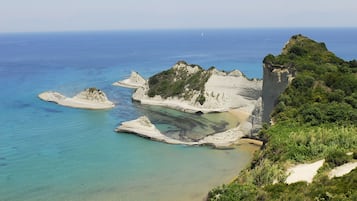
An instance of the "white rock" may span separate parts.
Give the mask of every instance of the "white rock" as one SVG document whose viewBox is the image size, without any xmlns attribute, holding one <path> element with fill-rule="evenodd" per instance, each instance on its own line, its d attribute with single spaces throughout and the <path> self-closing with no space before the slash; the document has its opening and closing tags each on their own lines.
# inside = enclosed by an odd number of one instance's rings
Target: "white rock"
<svg viewBox="0 0 357 201">
<path fill-rule="evenodd" d="M 89 88 L 79 93 L 75 96 L 72 98 L 67 97 L 57 92 L 54 92 L 50 91 L 44 92 L 38 95 L 39 98 L 45 101 L 57 103 L 57 104 L 69 107 L 85 109 L 107 109 L 115 107 L 114 103 L 108 100 L 106 94 L 102 91 L 98 89 L 93 88 Z"/>
<path fill-rule="evenodd" d="M 118 81 L 112 84 L 115 86 L 118 86 L 130 88 L 138 88 L 143 87 L 146 83 L 147 81 L 141 76 L 136 72 L 133 71 L 130 77 L 121 81 Z"/>
<path fill-rule="evenodd" d="M 212 146 L 218 148 L 229 148 L 237 142 L 241 138 L 245 135 L 244 134 L 239 126 L 235 128 L 227 130 L 227 131 L 207 136 L 197 142 L 187 142 L 173 139 L 161 133 L 150 121 L 146 116 L 142 116 L 135 120 L 124 122 L 114 130 L 117 132 L 123 132 L 132 133 L 142 137 L 150 139 L 156 141 L 164 142 L 170 144 L 194 145 L 207 145 Z"/>
<path fill-rule="evenodd" d="M 238 71 L 231 72 L 232 76 L 212 68 L 212 73 L 205 85 L 205 103 L 202 105 L 196 101 L 199 94 L 198 92 L 192 96 L 190 100 L 185 100 L 184 98 L 172 97 L 164 99 L 159 96 L 151 97 L 147 96 L 149 88 L 147 84 L 135 91 L 132 98 L 142 104 L 155 105 L 163 106 L 191 113 L 200 112 L 206 113 L 213 112 L 223 112 L 234 108 L 247 107 L 254 107 L 261 95 L 262 84 L 262 80 L 249 80 L 243 76 L 239 76 L 242 74 Z M 174 68 L 196 69 L 196 68 L 180 62 L 173 67 Z"/>
</svg>

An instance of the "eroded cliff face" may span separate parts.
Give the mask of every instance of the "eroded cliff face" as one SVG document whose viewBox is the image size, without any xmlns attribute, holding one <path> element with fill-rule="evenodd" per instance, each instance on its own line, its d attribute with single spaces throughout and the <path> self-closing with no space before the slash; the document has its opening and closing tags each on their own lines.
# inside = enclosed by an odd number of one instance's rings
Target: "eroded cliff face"
<svg viewBox="0 0 357 201">
<path fill-rule="evenodd" d="M 262 80 L 248 80 L 240 71 L 236 70 L 229 73 L 212 68 L 205 70 L 197 65 L 187 64 L 186 62 L 180 61 L 168 70 L 162 72 L 151 77 L 146 85 L 137 89 L 133 95 L 133 100 L 137 101 L 143 104 L 160 105 L 192 113 L 223 112 L 238 108 L 244 108 L 249 114 L 253 111 L 258 100 L 261 96 L 262 84 Z"/>
<path fill-rule="evenodd" d="M 274 65 L 270 63 L 263 63 L 263 77 L 262 100 L 263 110 L 262 119 L 263 123 L 270 123 L 271 119 L 270 116 L 277 102 L 278 98 L 282 92 L 286 89 L 291 82 L 295 76 L 296 71 L 292 68 L 287 67 L 280 65 Z"/>
</svg>

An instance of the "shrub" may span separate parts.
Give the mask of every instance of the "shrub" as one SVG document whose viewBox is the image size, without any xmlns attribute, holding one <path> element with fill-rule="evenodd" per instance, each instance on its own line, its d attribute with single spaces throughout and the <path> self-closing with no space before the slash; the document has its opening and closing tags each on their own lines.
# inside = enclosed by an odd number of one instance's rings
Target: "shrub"
<svg viewBox="0 0 357 201">
<path fill-rule="evenodd" d="M 192 98 L 192 93 L 200 93 L 196 101 L 202 105 L 205 101 L 204 94 L 203 96 L 205 84 L 211 75 L 209 71 L 204 70 L 198 66 L 199 70 L 195 73 L 189 73 L 183 69 L 176 69 L 172 68 L 157 74 L 149 78 L 149 86 L 148 97 L 154 97 L 155 95 L 159 95 L 163 98 L 166 98 L 176 96 L 181 98 L 188 99 Z M 191 67 L 195 67 L 195 65 L 189 65 L 185 62 L 181 61 L 177 63 L 188 65 L 186 66 Z"/>
<path fill-rule="evenodd" d="M 353 155 L 353 159 L 357 159 L 357 148 L 356 150 L 354 150 L 352 157 Z"/>
<path fill-rule="evenodd" d="M 326 158 L 326 162 L 332 167 L 336 167 L 344 164 L 348 162 L 349 160 L 348 154 L 347 156 L 346 153 L 340 150 L 333 150 L 328 154 Z"/>
<path fill-rule="evenodd" d="M 230 201 L 239 200 L 252 201 L 256 201 L 259 196 L 258 193 L 258 188 L 253 185 L 244 185 L 236 183 L 235 183 L 228 186 L 224 185 L 222 187 L 218 187 L 209 192 L 207 200 L 210 201 Z"/>
</svg>

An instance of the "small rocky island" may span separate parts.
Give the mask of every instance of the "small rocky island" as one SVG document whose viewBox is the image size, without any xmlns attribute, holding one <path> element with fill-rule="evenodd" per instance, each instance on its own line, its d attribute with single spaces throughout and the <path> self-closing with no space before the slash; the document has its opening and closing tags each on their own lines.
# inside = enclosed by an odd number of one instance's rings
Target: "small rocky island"
<svg viewBox="0 0 357 201">
<path fill-rule="evenodd" d="M 118 81 L 114 85 L 136 89 L 132 96 L 133 100 L 145 105 L 154 105 L 166 107 L 190 113 L 195 113 L 200 114 L 205 113 L 234 111 L 244 117 L 238 127 L 229 130 L 222 133 L 216 133 L 193 142 L 185 142 L 170 138 L 161 133 L 155 128 L 155 134 L 151 133 L 154 126 L 147 117 L 141 117 L 135 120 L 127 122 L 123 122 L 116 130 L 118 132 L 125 132 L 134 133 L 143 137 L 172 144 L 201 145 L 210 145 L 221 148 L 231 146 L 242 137 L 252 133 L 250 132 L 261 126 L 262 106 L 261 102 L 262 80 L 253 79 L 249 79 L 243 75 L 240 71 L 236 70 L 229 72 L 220 71 L 213 67 L 206 70 L 199 66 L 186 63 L 185 61 L 179 61 L 171 68 L 155 75 L 146 80 L 137 73 L 132 73 L 130 77 L 122 81 Z M 151 124 L 142 124 L 144 120 Z"/>
<path fill-rule="evenodd" d="M 134 89 L 142 87 L 146 84 L 146 80 L 137 73 L 138 72 L 133 71 L 130 77 L 121 81 L 114 82 L 113 85 L 116 86 L 120 86 L 130 88 L 134 88 Z"/>
<path fill-rule="evenodd" d="M 60 105 L 69 107 L 85 109 L 107 109 L 112 108 L 116 105 L 113 102 L 109 101 L 105 93 L 99 89 L 95 88 L 88 88 L 73 97 L 67 97 L 58 92 L 49 91 L 39 94 L 38 97 L 44 101 L 53 102 Z"/>
</svg>

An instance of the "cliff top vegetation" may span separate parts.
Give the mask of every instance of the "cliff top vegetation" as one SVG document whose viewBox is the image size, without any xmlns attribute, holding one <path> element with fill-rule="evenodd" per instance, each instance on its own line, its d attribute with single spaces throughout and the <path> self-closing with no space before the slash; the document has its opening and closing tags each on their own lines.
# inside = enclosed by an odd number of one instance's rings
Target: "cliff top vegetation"
<svg viewBox="0 0 357 201">
<path fill-rule="evenodd" d="M 148 97 L 154 97 L 155 95 L 159 95 L 163 98 L 174 97 L 174 96 L 188 100 L 192 98 L 195 94 L 199 93 L 196 102 L 198 102 L 202 105 L 205 101 L 204 95 L 205 85 L 211 74 L 209 70 L 208 72 L 198 65 L 187 64 L 185 61 L 179 61 L 171 68 L 167 70 L 157 74 L 149 78 L 149 86 Z"/>
<path fill-rule="evenodd" d="M 264 63 L 268 63 L 274 66 L 287 66 L 285 67 L 296 69 L 297 75 L 290 85 L 280 97 L 272 116 L 275 121 L 282 121 L 287 120 L 314 125 L 318 125 L 326 123 L 335 123 L 343 125 L 352 124 L 357 125 L 357 60 L 345 61 L 334 54 L 327 49 L 325 44 L 316 42 L 302 35 L 294 35 L 285 46 L 281 54 L 277 56 L 269 55 L 264 58 Z"/>
<path fill-rule="evenodd" d="M 237 180 L 228 185 L 216 188 L 209 193 L 208 200 L 322 200 L 357 200 L 357 194 L 356 184 L 357 178 L 357 169 L 342 177 L 329 179 L 327 175 L 330 170 L 337 166 L 357 159 L 357 60 L 345 61 L 329 51 L 324 43 L 319 43 L 301 35 L 295 35 L 289 41 L 279 56 L 267 55 L 262 62 L 274 68 L 288 68 L 294 71 L 296 76 L 291 83 L 281 95 L 271 116 L 275 123 L 272 127 L 266 124 L 260 132 L 260 137 L 265 143 L 261 150 L 256 153 L 250 167 L 240 173 Z M 286 171 L 287 167 L 297 163 L 311 162 L 322 159 L 327 160 L 311 184 L 300 182 L 288 185 L 284 183 L 287 176 Z M 345 154 L 349 152 L 353 152 L 353 157 Z"/>
</svg>

